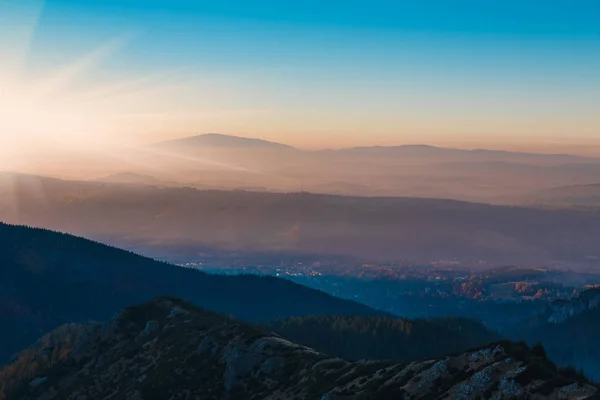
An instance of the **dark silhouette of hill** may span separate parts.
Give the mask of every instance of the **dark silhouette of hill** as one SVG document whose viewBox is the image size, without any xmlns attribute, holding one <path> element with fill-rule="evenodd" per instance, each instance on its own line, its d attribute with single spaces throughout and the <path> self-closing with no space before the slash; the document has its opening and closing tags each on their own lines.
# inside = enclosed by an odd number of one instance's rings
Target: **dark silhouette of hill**
<svg viewBox="0 0 600 400">
<path fill-rule="evenodd" d="M 407 364 L 387 361 L 365 361 L 351 362 L 324 354 L 231 318 L 201 309 L 173 298 L 158 298 L 147 303 L 126 309 L 104 324 L 64 327 L 44 337 L 23 352 L 17 360 L 0 371 L 0 400 L 66 399 L 105 399 L 172 400 L 184 398 L 203 400 L 230 399 L 295 399 L 299 400 L 356 399 L 372 400 L 409 398 L 417 400 L 434 399 L 521 398 L 542 399 L 597 399 L 598 388 L 570 369 L 558 368 L 546 359 L 543 348 L 537 346 L 530 349 L 523 344 L 505 342 L 495 343 L 457 355 Z"/>
<path fill-rule="evenodd" d="M 499 340 L 499 336 L 477 321 L 463 318 L 451 318 L 420 320 L 412 320 L 384 317 L 342 316 L 309 316 L 307 317 L 294 317 L 269 323 L 267 327 L 276 333 L 293 341 L 313 348 L 325 353 L 352 360 L 373 359 L 387 359 L 406 362 L 435 358 L 482 346 Z"/>
<path fill-rule="evenodd" d="M 105 319 L 124 306 L 152 297 L 165 294 L 183 297 L 199 305 L 249 321 L 267 321 L 288 316 L 302 316 L 318 314 L 383 315 L 370 308 L 350 301 L 338 299 L 321 292 L 281 279 L 252 276 L 231 277 L 211 275 L 155 261 L 135 254 L 69 235 L 38 229 L 0 224 L 0 343 L 0 362 L 47 331 L 65 323 Z"/>
<path fill-rule="evenodd" d="M 486 261 L 492 264 L 526 264 L 565 263 L 587 265 L 600 254 L 596 239 L 600 236 L 600 214 L 592 211 L 555 210 L 489 205 L 438 199 L 351 197 L 298 193 L 267 193 L 236 191 L 205 191 L 188 188 L 158 188 L 146 186 L 106 184 L 18 177 L 0 193 L 0 218 L 8 222 L 48 228 L 68 232 L 125 247 L 130 242 L 151 243 L 158 255 L 161 245 L 182 244 L 240 250 L 269 250 L 351 255 L 366 258 L 411 260 L 424 263 L 437 260 Z"/>
</svg>

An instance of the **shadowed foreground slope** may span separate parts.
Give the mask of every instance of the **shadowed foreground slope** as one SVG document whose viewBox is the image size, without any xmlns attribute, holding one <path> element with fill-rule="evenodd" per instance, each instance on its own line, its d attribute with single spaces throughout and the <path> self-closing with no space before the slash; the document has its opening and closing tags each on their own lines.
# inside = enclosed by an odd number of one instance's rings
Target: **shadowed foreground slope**
<svg viewBox="0 0 600 400">
<path fill-rule="evenodd" d="M 328 356 L 223 316 L 205 311 L 173 299 L 159 298 L 141 306 L 129 308 L 104 325 L 78 327 L 68 341 L 44 338 L 37 346 L 25 351 L 18 361 L 0 372 L 0 384 L 7 400 L 52 399 L 135 399 L 139 400 L 210 399 L 393 399 L 401 398 L 430 399 L 520 398 L 541 399 L 590 399 L 597 391 L 596 387 L 583 382 L 575 375 L 567 376 L 559 371 L 541 355 L 536 355 L 523 346 L 506 342 L 442 359 L 404 364 L 374 361 L 350 362 Z"/>
</svg>

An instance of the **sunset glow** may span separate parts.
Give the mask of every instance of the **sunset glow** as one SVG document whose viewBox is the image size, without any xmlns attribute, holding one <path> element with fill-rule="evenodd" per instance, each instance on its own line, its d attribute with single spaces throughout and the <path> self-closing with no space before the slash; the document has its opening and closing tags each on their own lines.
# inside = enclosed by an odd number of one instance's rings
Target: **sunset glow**
<svg viewBox="0 0 600 400">
<path fill-rule="evenodd" d="M 268 12 L 260 8 L 240 6 L 241 19 L 221 14 L 220 6 L 178 0 L 171 3 L 157 2 L 145 8 L 140 1 L 121 7 L 119 2 L 76 2 L 68 0 L 0 0 L 0 18 L 0 150 L 5 163 L 9 156 L 52 149 L 96 151 L 143 145 L 162 140 L 213 132 L 266 139 L 308 149 L 419 143 L 466 148 L 482 148 L 600 155 L 598 104 L 600 91 L 598 43 L 589 13 L 571 9 L 563 21 L 571 31 L 561 34 L 552 19 L 526 20 L 537 15 L 536 9 L 527 10 L 509 27 L 493 15 L 511 12 L 510 5 L 476 9 L 480 19 L 456 20 L 456 27 L 430 26 L 427 9 L 392 6 L 389 13 L 402 18 L 397 21 L 371 11 L 359 19 L 361 3 L 353 1 L 337 25 L 327 19 L 336 14 L 333 5 L 320 6 L 313 17 L 303 5 L 291 10 L 281 5 Z M 476 35 L 468 33 L 486 20 L 490 31 Z M 285 25 L 269 24 L 270 12 L 291 23 Z M 192 21 L 186 16 L 188 12 L 198 14 Z"/>
<path fill-rule="evenodd" d="M 147 400 L 282 399 L 469 399 L 600 400 L 600 19 L 599 0 L 0 0 L 0 400 L 119 399 Z"/>
<path fill-rule="evenodd" d="M 0 64 L 0 149 L 4 157 L 43 150 L 78 149 L 92 149 L 111 145 L 128 143 L 128 136 L 136 131 L 127 129 L 127 122 L 132 119 L 161 94 L 166 93 L 173 88 L 158 85 L 159 75 L 122 81 L 115 80 L 98 84 L 85 79 L 86 75 L 102 66 L 102 62 L 127 45 L 128 38 L 113 39 L 86 53 L 67 61 L 59 67 L 44 70 L 41 76 L 33 77 L 26 72 L 25 63 L 28 54 L 29 36 L 25 33 L 34 31 L 37 19 L 29 13 L 29 18 L 19 23 L 30 28 L 21 30 L 22 35 L 5 34 L 15 40 L 0 43 L 0 54 L 12 62 Z M 7 10 L 3 10 L 3 17 L 7 16 Z"/>
<path fill-rule="evenodd" d="M 81 151 L 94 152 L 123 147 L 135 140 L 137 134 L 148 130 L 148 121 L 160 117 L 170 119 L 169 110 L 177 106 L 177 102 L 169 99 L 177 98 L 182 84 L 172 77 L 175 71 L 154 71 L 145 75 L 126 76 L 114 75 L 102 80 L 89 78 L 103 69 L 105 64 L 127 48 L 134 36 L 128 33 L 108 39 L 96 46 L 61 60 L 59 65 L 48 66 L 35 74 L 31 72 L 31 60 L 37 55 L 32 50 L 32 43 L 43 12 L 43 2 L 38 0 L 26 0 L 22 2 L 0 2 L 0 37 L 12 39 L 0 41 L 0 56 L 3 61 L 0 65 L 0 153 L 2 160 L 0 167 L 8 168 L 10 160 L 33 154 L 60 151 Z M 59 47 L 50 51 L 60 51 Z"/>
</svg>

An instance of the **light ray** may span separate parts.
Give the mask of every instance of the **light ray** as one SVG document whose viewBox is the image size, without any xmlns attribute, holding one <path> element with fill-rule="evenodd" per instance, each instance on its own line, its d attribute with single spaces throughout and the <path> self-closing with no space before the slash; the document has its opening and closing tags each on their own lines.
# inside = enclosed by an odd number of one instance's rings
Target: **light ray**
<svg viewBox="0 0 600 400">
<path fill-rule="evenodd" d="M 44 0 L 0 0 L 0 106 L 0 169 L 11 170 L 18 165 L 21 170 L 37 170 L 36 153 L 41 152 L 62 154 L 66 148 L 73 152 L 79 148 L 94 152 L 102 152 L 103 143 L 109 143 L 111 138 L 117 139 L 123 128 L 118 126 L 122 121 L 140 114 L 152 112 L 152 106 L 159 105 L 167 93 L 175 99 L 178 91 L 185 87 L 177 78 L 181 78 L 184 68 L 156 72 L 127 80 L 114 80 L 100 84 L 89 78 L 105 62 L 133 41 L 134 34 L 125 34 L 109 40 L 79 57 L 75 57 L 62 68 L 47 71 L 40 77 L 35 78 L 27 74 L 26 63 L 30 57 L 31 48 L 44 6 Z M 20 207 L 25 200 L 45 204 L 47 200 L 41 181 L 21 176 L 8 174 L 0 178 L 1 216 L 16 222 L 20 222 Z M 33 153 L 29 162 L 24 158 Z"/>
<path fill-rule="evenodd" d="M 115 96 L 137 94 L 142 93 L 146 94 L 150 87 L 157 88 L 169 86 L 164 82 L 169 80 L 171 88 L 175 88 L 172 79 L 189 70 L 189 68 L 180 68 L 167 71 L 163 71 L 138 78 L 132 80 L 128 80 L 92 88 L 82 93 L 80 97 L 87 99 L 105 99 Z M 183 86 L 182 84 L 175 87 L 179 88 Z"/>
<path fill-rule="evenodd" d="M 90 71 L 99 66 L 101 62 L 122 48 L 132 39 L 131 35 L 115 38 L 103 44 L 56 73 L 49 79 L 44 82 L 40 83 L 37 90 L 40 101 L 46 100 L 50 96 L 64 90 L 78 78 Z"/>
<path fill-rule="evenodd" d="M 146 148 L 141 150 L 149 154 L 162 156 L 189 162 L 192 163 L 199 164 L 216 167 L 224 169 L 260 175 L 270 176 L 271 174 L 266 172 L 248 168 L 242 166 L 214 161 L 209 159 L 190 156 L 159 150 L 148 148 Z"/>
<path fill-rule="evenodd" d="M 0 69 L 0 91 L 2 87 L 2 80 L 13 79 L 21 73 L 21 70 L 29 55 L 31 44 L 43 10 L 45 2 L 44 0 L 0 0 L 0 37 L 5 44 L 0 46 L 0 60 L 2 60 L 2 65 Z"/>
<path fill-rule="evenodd" d="M 252 110 L 230 110 L 212 106 L 221 93 L 209 77 L 198 77 L 199 65 L 150 72 L 124 79 L 125 70 L 105 67 L 128 46 L 133 42 L 134 34 L 123 34 L 66 61 L 63 66 L 38 69 L 33 77 L 30 72 L 39 59 L 31 54 L 32 42 L 44 39 L 35 35 L 44 5 L 43 0 L 0 0 L 0 111 L 0 169 L 65 177 L 85 178 L 128 164 L 165 174 L 154 161 L 158 157 L 164 157 L 165 163 L 181 162 L 255 174 L 273 176 L 268 172 L 198 157 L 147 150 L 139 157 L 133 154 L 113 150 L 131 145 L 134 138 L 138 140 L 144 135 L 158 135 L 203 124 L 206 118 L 235 118 L 264 111 Z M 19 203 L 23 203 L 25 194 L 39 203 L 46 201 L 43 185 L 30 180 L 25 190 L 21 179 L 8 179 L 2 187 L 0 195 L 12 202 L 12 218 L 20 219 Z M 52 52 L 55 48 L 46 48 L 43 52 Z M 95 79 L 99 71 L 102 79 Z"/>
</svg>

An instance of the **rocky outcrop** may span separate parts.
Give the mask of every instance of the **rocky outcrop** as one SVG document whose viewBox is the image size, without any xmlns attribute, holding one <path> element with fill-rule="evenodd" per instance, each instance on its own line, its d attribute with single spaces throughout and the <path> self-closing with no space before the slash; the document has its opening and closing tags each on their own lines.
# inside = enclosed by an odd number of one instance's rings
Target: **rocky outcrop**
<svg viewBox="0 0 600 400">
<path fill-rule="evenodd" d="M 561 300 L 553 302 L 550 306 L 549 315 L 547 320 L 549 323 L 556 324 L 563 323 L 568 319 L 589 310 L 597 309 L 600 305 L 600 288 L 595 288 L 582 292 L 577 298 L 569 300 Z"/>
<path fill-rule="evenodd" d="M 37 349 L 27 358 L 19 361 L 0 372 L 0 387 L 6 389 L 0 399 L 30 400 L 56 398 L 57 393 L 66 400 L 115 398 L 132 399 L 254 399 L 276 400 L 285 399 L 360 400 L 396 398 L 427 399 L 470 399 L 474 398 L 517 399 L 527 394 L 529 399 L 588 399 L 597 394 L 597 388 L 577 378 L 562 376 L 556 368 L 546 360 L 531 354 L 525 345 L 505 342 L 441 359 L 402 364 L 376 361 L 349 362 L 339 358 L 333 358 L 256 328 L 173 299 L 160 298 L 146 304 L 125 310 L 104 326 L 96 326 L 77 336 L 80 340 L 71 344 L 78 347 L 77 355 L 72 354 L 57 362 L 47 364 L 47 355 Z M 21 376 L 24 366 L 18 363 L 38 364 L 38 369 L 27 376 Z M 22 382 L 9 388 L 5 382 Z"/>
<path fill-rule="evenodd" d="M 143 338 L 148 336 L 150 335 L 160 328 L 159 322 L 155 321 L 148 321 L 146 324 L 144 329 L 140 332 L 139 337 L 139 338 Z"/>
<path fill-rule="evenodd" d="M 33 388 L 36 388 L 42 384 L 47 381 L 47 377 L 40 377 L 35 379 L 29 383 L 29 386 Z"/>
</svg>

